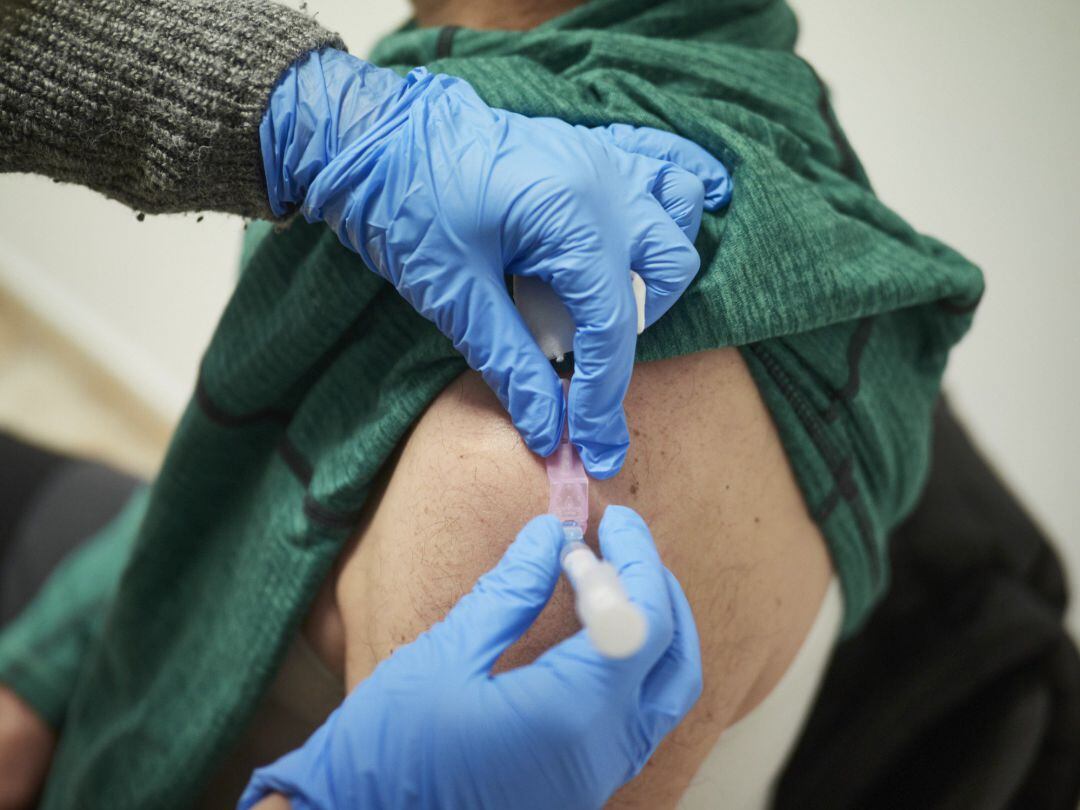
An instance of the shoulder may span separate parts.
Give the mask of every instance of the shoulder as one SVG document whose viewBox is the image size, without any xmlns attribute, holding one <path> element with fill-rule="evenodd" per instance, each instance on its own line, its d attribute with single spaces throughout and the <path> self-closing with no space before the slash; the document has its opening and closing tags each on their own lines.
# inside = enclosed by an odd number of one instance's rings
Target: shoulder
<svg viewBox="0 0 1080 810">
<path fill-rule="evenodd" d="M 832 573 L 823 539 L 808 514 L 768 412 L 738 351 L 729 348 L 637 365 L 625 404 L 633 439 L 625 468 L 616 478 L 590 484 L 591 525 L 595 528 L 607 503 L 633 505 L 649 522 L 664 560 L 683 585 L 697 617 L 705 667 L 705 693 L 695 709 L 660 752 L 633 789 L 646 791 L 651 802 L 681 791 L 722 731 L 763 699 L 787 668 L 810 628 Z M 443 391 L 413 428 L 351 548 L 341 560 L 335 597 L 345 629 L 347 677 L 350 686 L 370 673 L 378 661 L 437 621 L 499 557 L 526 521 L 547 509 L 547 481 L 543 461 L 528 451 L 494 397 L 477 374 L 468 372 Z M 522 665 L 577 629 L 570 594 L 563 584 L 533 629 L 508 652 L 499 666 Z"/>
</svg>

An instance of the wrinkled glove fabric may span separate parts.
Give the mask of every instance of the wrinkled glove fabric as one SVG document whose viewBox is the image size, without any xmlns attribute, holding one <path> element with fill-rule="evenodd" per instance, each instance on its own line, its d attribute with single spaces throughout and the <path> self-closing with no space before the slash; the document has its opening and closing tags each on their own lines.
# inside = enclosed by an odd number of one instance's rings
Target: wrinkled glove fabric
<svg viewBox="0 0 1080 810">
<path fill-rule="evenodd" d="M 403 77 L 337 50 L 327 48 L 291 67 L 274 90 L 260 133 L 271 206 L 280 217 L 297 204 L 308 222 L 326 222 L 339 238 L 440 330 L 493 389 L 531 449 L 546 456 L 557 446 L 565 423 L 561 383 L 513 304 L 503 274 L 533 277 L 551 286 L 575 318 L 575 372 L 569 395 L 569 429 L 589 473 L 601 479 L 619 471 L 630 442 L 622 406 L 634 362 L 637 320 L 628 269 L 637 272 L 646 286 L 646 326 L 665 313 L 698 273 L 700 261 L 694 245 L 704 207 L 713 212 L 729 199 L 731 185 L 725 167 L 701 148 L 672 133 L 618 125 L 588 130 L 552 118 L 531 118 L 487 106 L 465 80 L 416 68 Z"/>
</svg>

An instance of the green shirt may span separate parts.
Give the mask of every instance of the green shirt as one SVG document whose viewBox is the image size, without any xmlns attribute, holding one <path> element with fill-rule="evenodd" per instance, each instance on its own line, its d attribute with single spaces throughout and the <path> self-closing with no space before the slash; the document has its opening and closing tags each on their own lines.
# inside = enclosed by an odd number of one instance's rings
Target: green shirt
<svg viewBox="0 0 1080 810">
<path fill-rule="evenodd" d="M 698 242 L 703 271 L 681 301 L 639 340 L 638 359 L 662 358 L 721 346 L 739 346 L 774 419 L 810 511 L 827 539 L 845 596 L 845 634 L 855 631 L 888 584 L 886 535 L 914 506 L 928 467 L 931 412 L 949 349 L 966 331 L 983 286 L 980 271 L 950 249 L 914 231 L 875 197 L 828 104 L 825 90 L 811 68 L 792 52 L 796 22 L 784 3 L 737 0 L 595 0 L 531 31 L 403 30 L 381 43 L 373 60 L 405 69 L 418 64 L 463 77 L 493 106 L 590 125 L 619 121 L 676 130 L 718 155 L 733 172 L 735 193 L 725 212 L 705 216 Z M 44 807 L 176 807 L 188 805 L 238 734 L 361 511 L 380 467 L 428 403 L 466 366 L 449 342 L 323 227 L 296 223 L 281 233 L 262 223 L 248 228 L 240 281 L 202 362 L 199 382 L 145 505 L 113 529 L 132 543 L 114 542 L 112 592 L 95 633 L 85 632 L 84 652 L 12 678 L 28 655 L 49 663 L 51 633 L 71 624 L 62 589 L 51 588 L 14 629 L 19 644 L 0 642 L 0 674 L 48 717 L 63 720 L 63 734 L 44 800 Z M 63 575 L 77 582 L 78 557 Z"/>
</svg>

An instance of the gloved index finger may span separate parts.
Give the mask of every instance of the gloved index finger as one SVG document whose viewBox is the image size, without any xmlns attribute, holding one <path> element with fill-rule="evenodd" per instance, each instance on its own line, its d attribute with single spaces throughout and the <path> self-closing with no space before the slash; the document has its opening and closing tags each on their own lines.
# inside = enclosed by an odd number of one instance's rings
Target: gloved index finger
<svg viewBox="0 0 1080 810">
<path fill-rule="evenodd" d="M 574 372 L 568 398 L 568 420 L 571 439 L 579 451 L 583 464 L 590 475 L 599 479 L 610 478 L 621 469 L 629 444 L 629 435 L 622 404 L 632 374 L 637 332 L 637 307 L 632 290 L 628 246 L 619 246 L 625 255 L 586 256 L 570 261 L 563 257 L 564 265 L 550 276 L 550 284 L 569 311 L 575 324 L 574 345 Z"/>
<path fill-rule="evenodd" d="M 700 257 L 691 241 L 671 212 L 664 209 L 657 198 L 643 196 L 632 209 L 636 226 L 631 253 L 632 268 L 641 278 L 647 290 L 644 311 L 644 327 L 652 325 L 676 302 L 693 280 L 700 267 Z M 690 201 L 697 209 L 696 220 L 689 225 L 695 230 L 700 221 L 700 182 L 679 169 L 679 173 L 698 186 L 699 197 L 696 202 Z"/>
<path fill-rule="evenodd" d="M 402 291 L 406 298 L 419 310 L 425 312 L 465 357 L 470 366 L 478 371 L 506 409 L 528 448 L 541 455 L 548 455 L 555 449 L 561 437 L 563 425 L 563 399 L 561 383 L 526 325 L 501 281 L 469 279 L 470 274 L 462 272 L 454 282 L 445 282 L 441 295 L 431 294 L 428 303 L 415 300 L 413 291 Z"/>
<path fill-rule="evenodd" d="M 671 644 L 674 633 L 674 612 L 665 569 L 661 561 L 650 531 L 642 518 L 634 511 L 627 507 L 611 505 L 607 507 L 599 528 L 600 547 L 604 558 L 616 568 L 621 582 L 630 599 L 642 609 L 648 622 L 648 631 L 645 644 L 632 660 L 642 660 L 649 669 L 663 654 Z"/>
<path fill-rule="evenodd" d="M 649 673 L 642 690 L 642 722 L 655 743 L 676 726 L 699 699 L 703 686 L 703 672 L 699 638 L 691 607 L 679 583 L 671 572 L 664 570 L 672 602 L 674 621 L 674 636 L 672 644 L 665 650 L 659 662 Z"/>
</svg>

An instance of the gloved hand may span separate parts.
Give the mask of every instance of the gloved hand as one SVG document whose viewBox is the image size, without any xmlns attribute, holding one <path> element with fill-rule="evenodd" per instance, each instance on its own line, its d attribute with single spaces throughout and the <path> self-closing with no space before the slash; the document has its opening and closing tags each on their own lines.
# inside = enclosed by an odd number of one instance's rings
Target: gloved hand
<svg viewBox="0 0 1080 810">
<path fill-rule="evenodd" d="M 288 70 L 274 90 L 260 132 L 271 209 L 280 217 L 297 204 L 308 222 L 323 221 L 376 272 L 391 282 L 414 308 L 435 323 L 495 391 L 531 450 L 546 456 L 557 447 L 563 424 L 563 395 L 558 379 L 507 295 L 504 273 L 535 276 L 551 284 L 575 320 L 575 372 L 569 398 L 569 432 L 590 475 L 605 479 L 620 470 L 630 441 L 621 404 L 631 375 L 638 324 L 628 271 L 636 270 L 647 284 L 646 325 L 658 319 L 686 289 L 700 266 L 694 245 L 703 206 L 713 211 L 730 197 L 729 175 L 720 162 L 686 139 L 656 130 L 619 125 L 594 130 L 547 118 L 531 118 L 487 106 L 466 81 L 416 68 L 404 78 L 333 49 L 311 54 Z"/>
<path fill-rule="evenodd" d="M 623 661 L 601 658 L 582 631 L 543 654 L 534 664 L 494 676 L 488 674 L 498 657 L 531 625 L 548 600 L 558 579 L 562 532 L 558 520 L 548 514 L 528 523 L 500 562 L 453 609 L 447 618 L 381 663 L 367 680 L 361 683 L 302 748 L 255 772 L 238 806 L 246 810 L 272 791 L 288 796 L 294 808 L 389 810 L 401 808 L 540 809 L 599 808 L 619 786 L 637 774 L 663 737 L 680 721 L 700 695 L 702 674 L 698 636 L 690 608 L 678 582 L 662 565 L 646 525 L 632 509 L 610 506 L 599 528 L 602 553 L 618 570 L 630 598 L 643 608 L 650 629 L 642 651 Z"/>
</svg>

